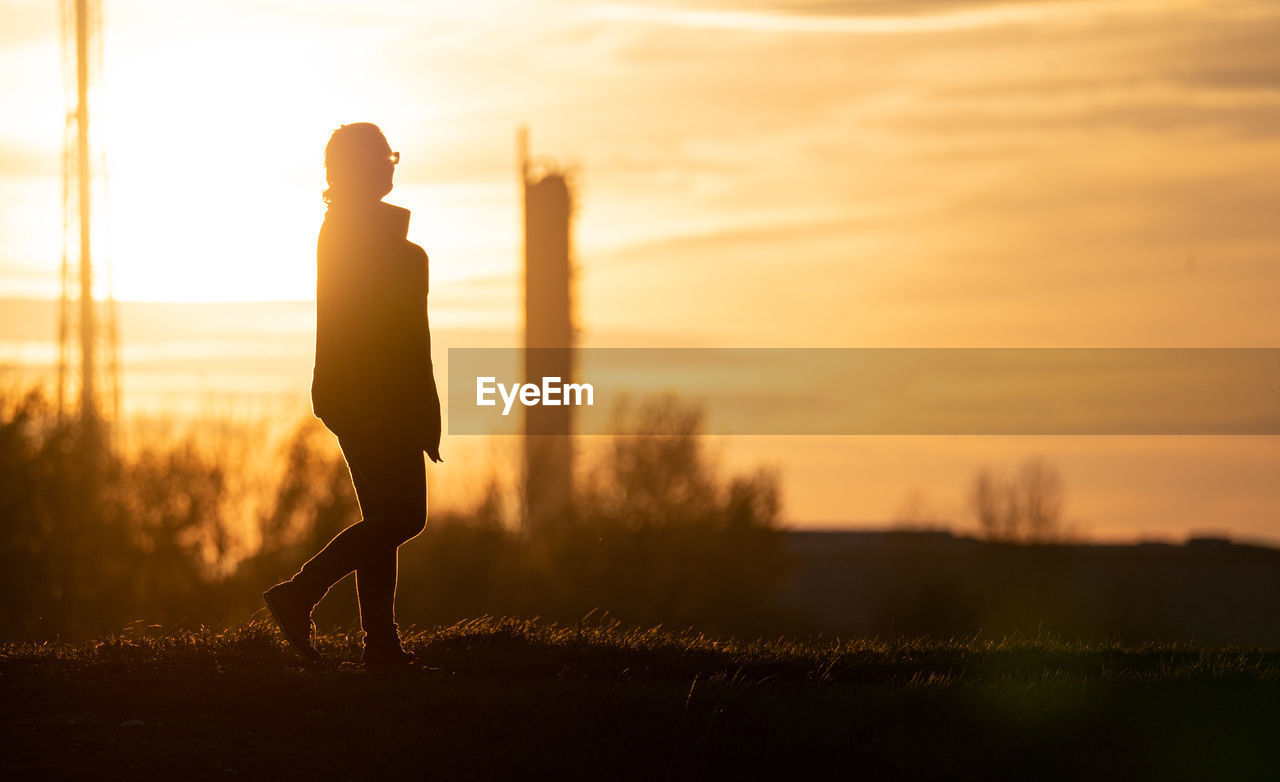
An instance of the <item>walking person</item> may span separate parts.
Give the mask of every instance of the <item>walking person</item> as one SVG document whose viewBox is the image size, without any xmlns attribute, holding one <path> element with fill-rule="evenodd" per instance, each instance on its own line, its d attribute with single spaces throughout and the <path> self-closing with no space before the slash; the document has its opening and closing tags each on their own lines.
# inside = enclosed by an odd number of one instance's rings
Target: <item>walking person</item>
<svg viewBox="0 0 1280 782">
<path fill-rule="evenodd" d="M 394 615 L 398 547 L 425 529 L 426 487 L 423 454 L 440 463 L 441 409 L 432 366 L 427 312 L 428 258 L 422 248 L 406 239 L 410 211 L 381 201 L 390 191 L 398 157 L 376 125 L 356 122 L 334 131 L 325 150 L 327 210 L 318 240 L 316 349 L 312 393 L 313 412 L 334 433 L 349 468 L 362 518 L 337 535 L 290 579 L 267 590 L 263 598 L 287 641 L 305 657 L 318 662 L 311 611 L 333 585 L 355 570 L 364 643 L 363 662 L 369 667 L 413 665 L 413 655 L 402 648 Z"/>
</svg>

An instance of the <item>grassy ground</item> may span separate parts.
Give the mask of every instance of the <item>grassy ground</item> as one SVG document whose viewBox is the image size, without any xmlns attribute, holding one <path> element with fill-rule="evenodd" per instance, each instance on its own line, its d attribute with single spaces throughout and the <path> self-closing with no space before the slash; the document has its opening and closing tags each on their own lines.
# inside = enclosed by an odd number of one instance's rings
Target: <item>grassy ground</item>
<svg viewBox="0 0 1280 782">
<path fill-rule="evenodd" d="M 731 642 L 690 634 L 625 630 L 599 623 L 572 627 L 483 619 L 409 637 L 409 645 L 438 671 L 367 673 L 357 667 L 358 644 L 347 636 L 325 636 L 320 644 L 330 664 L 305 668 L 261 621 L 222 632 L 170 633 L 135 631 L 81 644 L 10 644 L 0 648 L 0 778 L 113 777 L 217 778 L 648 779 L 975 778 L 1260 779 L 1280 776 L 1280 650 L 1162 646 L 1134 647 L 975 639 L 953 642 Z"/>
</svg>

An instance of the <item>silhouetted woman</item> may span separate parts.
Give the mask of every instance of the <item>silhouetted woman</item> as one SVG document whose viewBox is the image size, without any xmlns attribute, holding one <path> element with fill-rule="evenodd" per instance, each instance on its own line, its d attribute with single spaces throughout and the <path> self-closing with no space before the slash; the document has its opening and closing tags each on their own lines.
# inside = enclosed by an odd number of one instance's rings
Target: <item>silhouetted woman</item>
<svg viewBox="0 0 1280 782">
<path fill-rule="evenodd" d="M 330 587 L 355 570 L 364 640 L 363 662 L 369 666 L 413 664 L 413 656 L 402 649 L 394 616 L 398 547 L 421 532 L 426 523 L 426 488 L 423 453 L 438 463 L 441 432 L 440 405 L 433 374 L 427 313 L 428 259 L 422 248 L 406 239 L 410 211 L 380 201 L 391 191 L 394 169 L 399 160 L 376 125 L 358 122 L 335 130 L 325 150 L 328 207 L 318 241 L 316 350 L 312 394 L 313 411 L 337 437 L 358 498 L 362 518 L 335 537 L 291 579 L 268 590 L 263 597 L 287 640 L 304 656 L 318 661 L 311 612 Z"/>
</svg>

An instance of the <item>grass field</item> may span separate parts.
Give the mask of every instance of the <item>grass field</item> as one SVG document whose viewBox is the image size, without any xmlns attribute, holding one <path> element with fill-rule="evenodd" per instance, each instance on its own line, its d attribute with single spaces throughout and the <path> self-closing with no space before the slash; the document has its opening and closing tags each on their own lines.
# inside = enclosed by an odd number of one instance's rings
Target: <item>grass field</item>
<svg viewBox="0 0 1280 782">
<path fill-rule="evenodd" d="M 144 627 L 86 643 L 7 644 L 0 648 L 1 778 L 179 778 L 644 779 L 1263 779 L 1280 777 L 1280 649 L 1088 645 L 1044 640 L 972 638 L 952 641 L 741 642 L 659 630 L 628 631 L 604 621 L 565 626 L 484 618 L 409 636 L 409 644 L 434 670 L 379 674 L 359 669 L 357 640 L 347 635 L 325 635 L 319 644 L 331 663 L 305 668 L 261 620 L 222 632 L 172 632 Z"/>
</svg>

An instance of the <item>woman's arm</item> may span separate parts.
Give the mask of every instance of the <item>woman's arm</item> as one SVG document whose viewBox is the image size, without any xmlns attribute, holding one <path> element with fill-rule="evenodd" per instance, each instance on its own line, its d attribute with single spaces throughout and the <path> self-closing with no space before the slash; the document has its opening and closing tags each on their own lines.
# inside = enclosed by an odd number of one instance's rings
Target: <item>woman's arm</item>
<svg viewBox="0 0 1280 782">
<path fill-rule="evenodd" d="M 438 390 L 434 377 L 429 321 L 428 303 L 429 293 L 429 257 L 421 247 L 412 245 L 419 257 L 422 270 L 422 327 L 423 360 L 420 364 L 421 370 L 418 387 L 424 391 L 423 412 L 423 449 L 434 462 L 443 462 L 439 450 L 442 433 L 441 407 Z"/>
<path fill-rule="evenodd" d="M 333 432 L 348 431 L 368 424 L 372 417 L 368 405 L 362 403 L 362 390 L 367 387 L 367 371 L 358 340 L 362 327 L 358 311 L 361 286 L 353 273 L 350 249 L 340 233 L 327 220 L 321 231 L 317 247 L 316 326 L 316 352 L 312 391 L 313 411 Z"/>
</svg>

